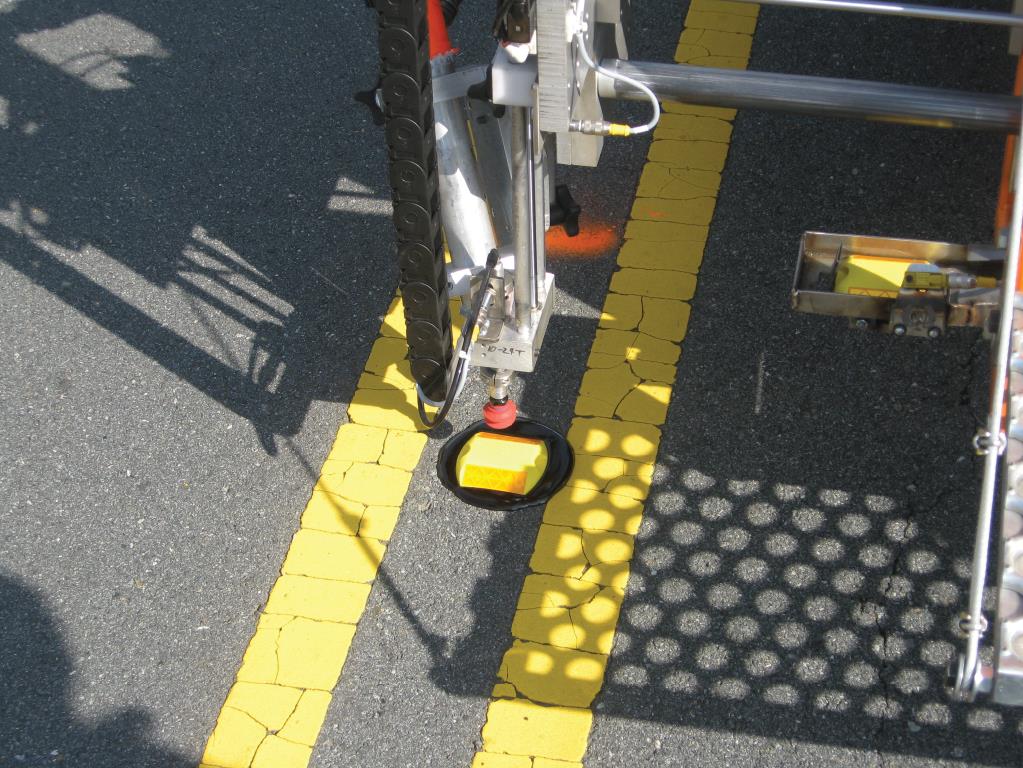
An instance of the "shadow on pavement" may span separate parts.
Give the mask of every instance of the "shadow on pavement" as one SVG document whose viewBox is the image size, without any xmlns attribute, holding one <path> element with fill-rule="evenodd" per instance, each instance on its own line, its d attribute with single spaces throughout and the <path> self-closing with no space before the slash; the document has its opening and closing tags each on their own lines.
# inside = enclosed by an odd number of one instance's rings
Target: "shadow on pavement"
<svg viewBox="0 0 1023 768">
<path fill-rule="evenodd" d="M 41 600 L 24 585 L 4 574 L 0 573 L 0 674 L 4 693 L 0 698 L 0 764 L 30 768 L 61 765 L 88 765 L 97 768 L 125 768 L 137 766 L 184 767 L 191 764 L 186 757 L 160 747 L 152 738 L 152 719 L 145 710 L 127 709 L 109 713 L 94 722 L 81 721 L 74 712 L 73 697 L 85 693 L 72 687 L 74 670 L 69 651 L 52 616 Z"/>
<path fill-rule="evenodd" d="M 251 422 L 267 452 L 276 453 L 278 437 L 296 434 L 312 400 L 340 401 L 349 395 L 396 278 L 382 143 L 365 110 L 352 102 L 352 93 L 375 75 L 375 59 L 352 56 L 341 47 L 350 12 L 332 3 L 265 2 L 222 5 L 193 2 L 164 7 L 114 0 L 84 0 L 56 5 L 34 1 L 6 5 L 0 19 L 0 153 L 5 158 L 0 190 L 0 260 L 183 380 Z M 368 12 L 361 8 L 356 22 L 372 29 Z"/>
</svg>

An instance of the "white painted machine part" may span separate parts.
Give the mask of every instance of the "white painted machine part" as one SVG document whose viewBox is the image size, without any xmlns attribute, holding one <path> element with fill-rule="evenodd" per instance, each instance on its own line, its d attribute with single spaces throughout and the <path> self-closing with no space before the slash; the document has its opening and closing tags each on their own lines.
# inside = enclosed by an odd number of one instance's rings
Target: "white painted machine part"
<svg viewBox="0 0 1023 768">
<path fill-rule="evenodd" d="M 507 47 L 498 46 L 492 62 L 492 99 L 495 104 L 510 106 L 533 107 L 533 87 L 537 79 L 537 60 L 533 56 L 520 63 L 512 59 Z"/>
<path fill-rule="evenodd" d="M 597 73 L 585 64 L 578 52 L 577 35 L 582 30 L 592 59 L 596 62 L 613 55 L 620 59 L 628 59 L 624 28 L 631 0 L 537 0 L 538 119 L 540 131 L 555 135 L 558 163 L 596 167 L 602 151 L 604 136 L 569 132 L 569 121 L 603 121 L 604 117 L 597 89 Z"/>
<path fill-rule="evenodd" d="M 441 215 L 445 239 L 451 256 L 451 268 L 454 272 L 483 268 L 488 255 L 497 245 L 491 213 L 481 180 L 471 138 L 466 105 L 463 97 L 434 102 L 436 144 Z M 438 77 L 455 72 L 453 56 L 439 56 L 431 62 L 433 76 Z"/>
</svg>

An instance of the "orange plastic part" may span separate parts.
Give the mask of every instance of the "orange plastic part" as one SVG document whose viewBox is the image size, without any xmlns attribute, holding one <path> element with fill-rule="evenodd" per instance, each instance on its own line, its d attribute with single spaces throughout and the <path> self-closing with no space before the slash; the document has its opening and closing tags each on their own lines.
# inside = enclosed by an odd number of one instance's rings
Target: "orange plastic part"
<svg viewBox="0 0 1023 768">
<path fill-rule="evenodd" d="M 552 227 L 547 231 L 545 241 L 547 254 L 555 258 L 576 259 L 594 259 L 604 256 L 612 255 L 619 246 L 621 238 L 618 229 L 610 223 L 592 219 L 584 214 L 580 219 L 580 233 L 574 237 L 569 237 L 560 226 Z"/>
<path fill-rule="evenodd" d="M 999 240 L 1001 233 L 1009 227 L 1014 200 L 1012 190 L 1017 136 L 1011 135 L 1007 137 L 1002 169 L 995 219 L 995 242 Z M 1018 62 L 1014 90 L 1015 96 L 1023 95 L 1023 56 Z M 1023 290 L 1023 269 L 1017 276 L 1017 291 Z M 1021 168 L 1018 172 L 1023 172 Z"/>
<path fill-rule="evenodd" d="M 430 59 L 455 52 L 450 39 L 440 0 L 428 0 L 427 11 L 428 30 L 430 45 Z"/>
</svg>

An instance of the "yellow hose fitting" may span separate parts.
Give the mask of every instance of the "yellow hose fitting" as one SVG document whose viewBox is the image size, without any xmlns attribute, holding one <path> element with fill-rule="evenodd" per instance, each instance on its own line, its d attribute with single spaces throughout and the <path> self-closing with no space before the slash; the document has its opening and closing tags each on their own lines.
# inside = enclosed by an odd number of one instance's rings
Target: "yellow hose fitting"
<svg viewBox="0 0 1023 768">
<path fill-rule="evenodd" d="M 604 121 L 574 120 L 569 123 L 569 130 L 582 133 L 588 135 L 593 135 L 627 137 L 633 135 L 633 131 L 630 126 L 623 124 L 612 123 Z"/>
</svg>

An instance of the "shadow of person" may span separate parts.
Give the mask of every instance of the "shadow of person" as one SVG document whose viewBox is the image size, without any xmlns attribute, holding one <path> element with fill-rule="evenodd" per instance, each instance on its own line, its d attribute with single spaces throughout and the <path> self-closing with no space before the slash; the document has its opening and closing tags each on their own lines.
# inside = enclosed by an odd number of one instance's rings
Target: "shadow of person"
<svg viewBox="0 0 1023 768">
<path fill-rule="evenodd" d="M 87 721 L 78 718 L 71 704 L 73 668 L 67 647 L 55 620 L 38 595 L 9 575 L 0 572 L 0 746 L 0 765 L 37 766 L 64 765 L 87 765 L 93 768 L 124 768 L 140 766 L 182 767 L 193 764 L 183 755 L 166 749 L 151 741 L 152 716 L 138 708 L 117 711 L 97 721 Z"/>
<path fill-rule="evenodd" d="M 333 65 L 350 39 L 373 41 L 373 13 L 346 14 L 327 1 L 297 5 L 278 0 L 243 9 L 188 3 L 170 10 L 117 0 L 75 0 L 57 8 L 34 2 L 8 7 L 0 39 L 0 151 L 6 166 L 0 185 L 0 260 L 198 391 L 250 422 L 266 452 L 275 454 L 277 440 L 297 435 L 313 402 L 343 402 L 351 396 L 364 356 L 397 278 L 386 179 L 385 143 L 364 111 L 335 106 L 378 69 L 375 56 L 354 56 L 345 68 Z M 256 371 L 246 371 L 247 356 L 255 356 Z"/>
</svg>

